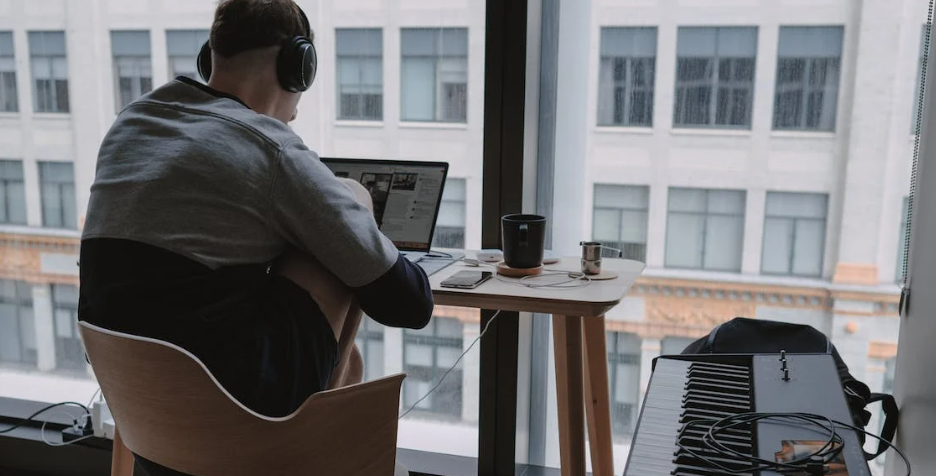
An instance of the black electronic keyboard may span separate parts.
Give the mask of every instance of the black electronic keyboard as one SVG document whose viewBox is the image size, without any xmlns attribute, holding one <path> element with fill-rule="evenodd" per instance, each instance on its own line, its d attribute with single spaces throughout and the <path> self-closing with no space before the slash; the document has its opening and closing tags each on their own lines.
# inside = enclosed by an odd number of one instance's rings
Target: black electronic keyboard
<svg viewBox="0 0 936 476">
<path fill-rule="evenodd" d="M 734 474 L 722 468 L 741 469 L 750 467 L 749 461 L 714 451 L 700 441 L 704 433 L 703 425 L 686 423 L 699 420 L 710 421 L 741 413 L 806 413 L 819 415 L 850 424 L 852 419 L 833 358 L 830 354 L 783 354 L 735 355 L 667 355 L 654 359 L 653 370 L 631 446 L 624 476 L 710 476 Z M 824 444 L 829 437 L 814 427 L 765 420 L 731 429 L 718 440 L 737 453 L 774 461 L 778 454 L 803 454 L 803 448 L 818 441 Z M 831 472 L 835 475 L 870 476 L 870 472 L 855 431 L 837 427 L 836 431 L 844 443 L 839 461 L 848 472 Z M 781 476 L 778 472 L 767 469 L 746 474 L 764 476 Z"/>
</svg>

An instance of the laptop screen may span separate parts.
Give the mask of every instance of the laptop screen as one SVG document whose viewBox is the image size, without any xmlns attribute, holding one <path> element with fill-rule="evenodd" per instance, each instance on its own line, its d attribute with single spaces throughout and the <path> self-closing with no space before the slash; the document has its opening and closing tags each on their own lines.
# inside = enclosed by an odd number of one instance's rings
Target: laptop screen
<svg viewBox="0 0 936 476">
<path fill-rule="evenodd" d="M 321 158 L 322 162 L 338 176 L 352 179 L 359 182 L 369 191 L 373 201 L 375 218 L 380 230 L 402 251 L 429 251 L 440 206 L 443 189 L 449 164 L 440 162 L 391 161 L 379 160 Z"/>
</svg>

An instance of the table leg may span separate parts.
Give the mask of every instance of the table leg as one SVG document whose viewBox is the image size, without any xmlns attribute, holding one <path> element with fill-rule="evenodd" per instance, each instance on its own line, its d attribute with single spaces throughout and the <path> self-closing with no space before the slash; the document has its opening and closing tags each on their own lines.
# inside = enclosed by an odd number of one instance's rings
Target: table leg
<svg viewBox="0 0 936 476">
<path fill-rule="evenodd" d="M 582 317 L 553 315 L 553 325 L 555 356 L 561 472 L 562 476 L 585 476 L 585 456 L 583 382 Z"/>
<path fill-rule="evenodd" d="M 614 476 L 611 430 L 610 399 L 605 330 L 605 320 L 603 316 L 597 318 L 585 318 L 583 321 L 585 353 L 585 400 L 592 468 L 593 476 Z"/>
</svg>

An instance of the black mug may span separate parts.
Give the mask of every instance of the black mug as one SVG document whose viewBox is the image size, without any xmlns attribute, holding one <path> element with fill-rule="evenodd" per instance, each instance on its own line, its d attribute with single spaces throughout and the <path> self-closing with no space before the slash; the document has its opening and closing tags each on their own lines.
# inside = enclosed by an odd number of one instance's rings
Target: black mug
<svg viewBox="0 0 936 476">
<path fill-rule="evenodd" d="M 541 266 L 543 261 L 546 225 L 546 218 L 538 215 L 515 214 L 502 216 L 502 237 L 504 260 L 508 267 L 518 269 L 529 269 Z"/>
</svg>

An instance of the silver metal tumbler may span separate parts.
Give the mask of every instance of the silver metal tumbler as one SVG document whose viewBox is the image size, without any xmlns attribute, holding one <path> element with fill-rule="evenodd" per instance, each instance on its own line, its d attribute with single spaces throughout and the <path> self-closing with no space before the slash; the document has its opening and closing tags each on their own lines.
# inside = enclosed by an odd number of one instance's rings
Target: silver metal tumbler
<svg viewBox="0 0 936 476">
<path fill-rule="evenodd" d="M 601 258 L 602 244 L 598 242 L 583 242 L 585 241 L 579 243 L 582 247 L 581 269 L 584 274 L 589 275 L 597 275 L 601 273 Z"/>
</svg>

